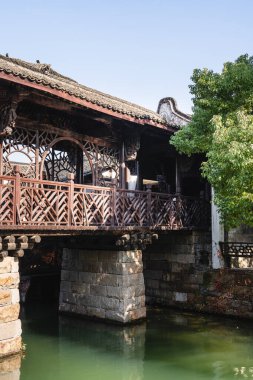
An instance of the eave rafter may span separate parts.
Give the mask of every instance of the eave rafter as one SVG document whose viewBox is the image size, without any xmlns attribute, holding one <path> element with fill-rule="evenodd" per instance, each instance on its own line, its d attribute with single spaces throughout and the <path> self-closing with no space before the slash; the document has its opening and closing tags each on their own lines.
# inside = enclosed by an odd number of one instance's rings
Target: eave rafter
<svg viewBox="0 0 253 380">
<path fill-rule="evenodd" d="M 110 116 L 114 119 L 123 120 L 139 125 L 146 125 L 173 132 L 175 131 L 174 127 L 169 126 L 168 124 L 164 123 L 157 122 L 149 119 L 142 118 L 138 118 L 103 107 L 65 92 L 48 86 L 44 86 L 41 84 L 21 78 L 12 74 L 8 74 L 0 70 L 0 79 L 20 85 L 30 89 L 37 90 L 42 93 L 49 95 L 54 98 L 68 103 L 72 105 L 72 107 L 76 107 L 80 106 L 82 109 L 91 110 L 97 111 L 100 115 L 104 115 Z"/>
</svg>

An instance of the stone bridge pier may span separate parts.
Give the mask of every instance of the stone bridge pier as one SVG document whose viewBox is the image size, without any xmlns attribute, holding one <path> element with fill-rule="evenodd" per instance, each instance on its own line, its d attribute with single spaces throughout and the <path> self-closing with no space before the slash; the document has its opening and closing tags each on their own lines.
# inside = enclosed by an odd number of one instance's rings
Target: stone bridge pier
<svg viewBox="0 0 253 380">
<path fill-rule="evenodd" d="M 17 257 L 8 257 L 8 256 L 1 259 L 0 264 L 0 364 L 2 358 L 9 355 L 15 354 L 21 351 L 21 322 L 19 318 L 20 305 L 19 302 L 19 265 Z M 1 364 L 0 366 L 0 372 L 1 370 Z"/>
<path fill-rule="evenodd" d="M 142 252 L 140 244 L 136 244 L 138 238 L 127 235 L 125 235 L 116 242 L 118 249 L 114 250 L 75 248 L 64 248 L 63 253 L 60 294 L 59 310 L 62 312 L 103 319 L 121 323 L 127 323 L 146 318 L 145 291 L 143 271 Z M 135 239 L 135 244 L 133 244 L 133 239 Z"/>
<path fill-rule="evenodd" d="M 16 365 L 20 358 L 14 359 L 12 361 L 2 362 L 2 358 L 12 355 L 20 353 L 22 348 L 21 331 L 21 320 L 19 319 L 20 309 L 20 305 L 19 284 L 20 280 L 19 265 L 19 257 L 23 257 L 25 249 L 32 249 L 36 243 L 40 243 L 41 239 L 40 235 L 26 236 L 27 235 L 15 236 L 11 234 L 6 236 L 0 236 L 0 373 L 5 369 L 11 368 L 13 363 Z"/>
</svg>

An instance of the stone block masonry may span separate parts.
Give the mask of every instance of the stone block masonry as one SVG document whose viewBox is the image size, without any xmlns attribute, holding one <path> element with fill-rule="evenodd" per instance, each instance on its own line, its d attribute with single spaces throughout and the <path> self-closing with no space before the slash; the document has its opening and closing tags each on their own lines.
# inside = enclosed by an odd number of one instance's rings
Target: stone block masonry
<svg viewBox="0 0 253 380">
<path fill-rule="evenodd" d="M 20 305 L 19 304 L 19 292 L 18 288 L 19 284 L 19 270 L 18 259 L 11 257 L 5 257 L 0 263 L 0 358 L 17 353 L 21 351 L 21 322 L 19 318 Z"/>
<path fill-rule="evenodd" d="M 146 289 L 146 299 L 148 304 L 157 304 L 163 306 L 170 306 L 188 310 L 253 319 L 253 269 L 212 269 L 210 263 L 211 251 L 210 234 L 201 232 L 173 232 L 171 235 L 160 239 L 159 244 L 148 247 L 147 251 L 143 254 L 144 266 L 144 274 Z"/>
<path fill-rule="evenodd" d="M 146 298 L 148 304 L 156 304 L 170 306 L 175 306 L 189 308 L 188 297 L 192 294 L 196 294 L 203 280 L 203 271 L 210 269 L 211 259 L 211 237 L 209 233 L 192 231 L 173 231 L 166 235 L 160 236 L 158 242 L 148 247 L 143 255 L 144 267 L 144 274 L 146 290 Z"/>
<path fill-rule="evenodd" d="M 74 249 L 64 249 L 63 254 L 60 294 L 59 310 L 63 312 L 104 319 L 122 323 L 129 323 L 146 317 L 145 296 L 142 256 L 142 250 L 116 251 Z"/>
</svg>

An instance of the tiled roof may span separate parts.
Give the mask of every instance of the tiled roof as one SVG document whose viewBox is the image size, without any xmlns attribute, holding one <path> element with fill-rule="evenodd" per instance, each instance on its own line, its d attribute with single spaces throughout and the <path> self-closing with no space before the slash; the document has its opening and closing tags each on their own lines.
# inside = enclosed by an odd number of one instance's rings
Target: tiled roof
<svg viewBox="0 0 253 380">
<path fill-rule="evenodd" d="M 11 58 L 0 55 L 0 74 L 2 72 L 19 77 L 21 79 L 38 84 L 44 87 L 55 89 L 84 100 L 90 103 L 95 104 L 103 109 L 108 109 L 116 113 L 127 115 L 136 119 L 142 119 L 147 122 L 153 122 L 165 125 L 168 123 L 157 113 L 137 105 L 87 87 L 52 70 L 51 66 L 47 64 L 35 63 L 35 64 L 26 62 L 19 59 Z"/>
</svg>

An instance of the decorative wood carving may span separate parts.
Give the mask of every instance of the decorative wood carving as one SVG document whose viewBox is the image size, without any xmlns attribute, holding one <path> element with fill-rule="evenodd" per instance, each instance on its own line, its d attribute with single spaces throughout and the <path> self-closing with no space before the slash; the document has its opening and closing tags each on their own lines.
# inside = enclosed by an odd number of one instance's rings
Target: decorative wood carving
<svg viewBox="0 0 253 380">
<path fill-rule="evenodd" d="M 3 140 L 3 174 L 10 175 L 14 174 L 13 168 L 16 162 L 15 157 L 16 153 L 19 153 L 19 159 L 24 158 L 21 168 L 21 176 L 29 178 L 41 178 L 44 170 L 47 174 L 46 178 L 49 180 L 62 180 L 66 179 L 66 175 L 60 175 L 60 173 L 76 173 L 78 164 L 81 171 L 83 167 L 83 174 L 88 171 L 92 172 L 93 183 L 104 187 L 107 183 L 103 177 L 103 171 L 110 169 L 113 170 L 116 181 L 119 184 L 119 171 L 120 165 L 119 154 L 119 150 L 113 147 L 101 146 L 90 141 L 82 140 L 78 140 L 68 137 L 62 137 L 53 132 L 46 130 L 42 131 L 34 129 L 22 128 L 17 127 L 10 136 L 6 136 Z M 70 150 L 64 150 L 56 149 L 56 144 L 61 141 L 71 141 L 79 150 L 83 151 L 83 157 L 76 161 L 74 157 L 75 152 Z M 80 178 L 81 183 L 83 178 Z"/>
<path fill-rule="evenodd" d="M 137 153 L 140 148 L 140 135 L 138 134 L 131 134 L 133 135 L 129 135 L 125 140 L 125 160 L 128 161 L 136 160 L 137 156 Z"/>
<path fill-rule="evenodd" d="M 18 104 L 23 100 L 28 93 L 24 90 L 21 90 L 21 89 L 16 92 L 12 93 L 6 93 L 6 98 L 4 102 L 0 107 L 0 137 L 11 135 L 16 125 L 17 111 Z"/>
<path fill-rule="evenodd" d="M 15 121 L 17 116 L 16 112 L 17 106 L 17 101 L 12 101 L 9 103 L 5 104 L 0 107 L 0 137 L 10 135 L 15 127 Z"/>
</svg>

